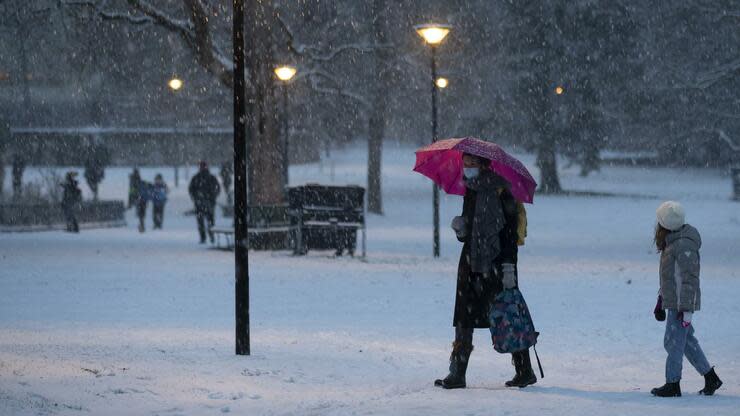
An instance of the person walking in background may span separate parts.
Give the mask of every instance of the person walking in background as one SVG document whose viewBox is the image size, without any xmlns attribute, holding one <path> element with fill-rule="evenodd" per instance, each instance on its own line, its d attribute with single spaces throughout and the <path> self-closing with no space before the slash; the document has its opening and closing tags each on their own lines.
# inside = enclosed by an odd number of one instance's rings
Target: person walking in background
<svg viewBox="0 0 740 416">
<path fill-rule="evenodd" d="M 12 184 L 13 196 L 16 198 L 20 198 L 22 191 L 22 179 L 24 171 L 26 166 L 26 162 L 24 158 L 20 154 L 16 154 L 13 159 L 12 166 Z"/>
<path fill-rule="evenodd" d="M 164 181 L 162 175 L 158 173 L 155 178 L 152 188 L 151 196 L 152 202 L 153 224 L 153 229 L 162 229 L 164 213 L 164 208 L 167 201 L 167 196 L 169 191 L 167 185 Z"/>
<path fill-rule="evenodd" d="M 233 174 L 233 160 L 226 160 L 221 167 L 220 174 L 222 181 L 224 191 L 226 195 L 227 205 L 233 205 L 233 199 L 231 189 L 231 185 Z"/>
<path fill-rule="evenodd" d="M 191 180 L 189 187 L 189 194 L 195 206 L 196 216 L 201 245 L 206 242 L 206 232 L 213 243 L 214 237 L 211 229 L 214 225 L 214 217 L 216 201 L 220 191 L 220 186 L 216 177 L 209 172 L 207 163 L 204 161 L 199 162 L 199 171 Z"/>
<path fill-rule="evenodd" d="M 141 182 L 141 177 L 138 168 L 134 168 L 134 169 L 131 175 L 129 175 L 129 182 L 128 205 L 129 209 L 137 205 L 139 194 L 139 189 Z"/>
<path fill-rule="evenodd" d="M 490 328 L 490 312 L 495 296 L 505 289 L 512 289 L 518 286 L 516 269 L 518 248 L 518 210 L 516 201 L 510 193 L 508 181 L 490 170 L 491 161 L 474 155 L 463 154 L 465 192 L 462 215 L 453 219 L 452 226 L 459 241 L 464 243 L 459 260 L 456 297 L 453 322 L 455 337 L 450 358 L 449 373 L 444 379 L 437 379 L 434 384 L 445 389 L 466 388 L 465 377 L 469 358 L 473 349 L 472 343 L 474 328 Z M 517 375 L 505 384 L 509 387 L 525 387 L 538 381 L 531 367 L 528 349 L 511 354 Z"/>
<path fill-rule="evenodd" d="M 79 226 L 77 218 L 77 214 L 81 207 L 82 198 L 82 194 L 76 179 L 77 172 L 71 171 L 66 174 L 66 181 L 60 185 L 63 187 L 62 208 L 66 222 L 66 231 L 77 233 L 79 232 Z"/>
<path fill-rule="evenodd" d="M 136 210 L 137 216 L 139 220 L 139 232 L 144 233 L 145 231 L 145 220 L 148 201 L 151 199 L 151 192 L 152 184 L 142 180 L 139 180 L 137 189 L 138 193 L 136 197 Z"/>
<path fill-rule="evenodd" d="M 5 170 L 5 165 L 3 159 L 2 154 L 0 154 L 0 200 L 2 200 L 3 196 L 4 190 Z"/>
<path fill-rule="evenodd" d="M 659 274 L 660 282 L 660 292 L 654 312 L 657 321 L 666 321 L 664 346 L 668 354 L 665 369 L 666 384 L 651 391 L 654 396 L 665 397 L 681 397 L 680 381 L 682 376 L 683 356 L 685 356 L 696 370 L 705 378 L 705 386 L 699 393 L 705 395 L 711 395 L 723 385 L 712 366 L 711 367 L 694 334 L 693 313 L 700 310 L 701 302 L 700 277 L 700 256 L 701 238 L 697 229 L 685 222 L 685 212 L 680 203 L 668 201 L 660 205 L 656 212 L 657 222 L 654 239 L 657 249 L 661 253 Z"/>
</svg>

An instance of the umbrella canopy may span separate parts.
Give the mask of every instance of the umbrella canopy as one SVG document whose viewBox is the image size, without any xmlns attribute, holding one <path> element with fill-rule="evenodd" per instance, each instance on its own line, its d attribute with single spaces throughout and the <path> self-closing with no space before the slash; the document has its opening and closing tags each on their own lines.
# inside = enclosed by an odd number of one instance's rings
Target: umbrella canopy
<svg viewBox="0 0 740 416">
<path fill-rule="evenodd" d="M 482 157 L 491 160 L 490 169 L 511 183 L 511 194 L 520 202 L 532 203 L 537 184 L 527 169 L 519 160 L 508 154 L 497 144 L 470 137 L 441 140 L 416 151 L 416 164 L 413 170 L 430 178 L 446 192 L 450 194 L 464 195 L 466 190 L 463 180 L 463 167 L 462 154 L 466 153 Z"/>
</svg>

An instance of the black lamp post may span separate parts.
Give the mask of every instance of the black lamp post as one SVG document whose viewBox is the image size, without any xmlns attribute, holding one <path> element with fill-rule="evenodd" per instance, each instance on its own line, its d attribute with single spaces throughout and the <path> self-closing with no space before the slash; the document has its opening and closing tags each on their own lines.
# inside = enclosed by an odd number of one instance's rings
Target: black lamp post
<svg viewBox="0 0 740 416">
<path fill-rule="evenodd" d="M 274 69 L 275 74 L 282 83 L 283 96 L 282 123 L 282 148 L 283 170 L 284 189 L 286 193 L 289 185 L 289 145 L 288 96 L 288 85 L 295 75 L 297 71 L 295 67 L 284 65 Z"/>
<path fill-rule="evenodd" d="M 418 35 L 422 37 L 431 48 L 431 77 L 432 99 L 432 141 L 436 142 L 438 138 L 437 135 L 438 124 L 437 117 L 437 77 L 436 48 L 444 39 L 450 31 L 450 27 L 446 25 L 427 24 L 414 27 Z M 439 195 L 439 189 L 436 183 L 433 187 L 433 257 L 440 257 Z"/>
<path fill-rule="evenodd" d="M 235 177 L 234 186 L 234 213 L 235 235 L 234 241 L 235 257 L 235 323 L 236 355 L 250 355 L 249 295 L 248 248 L 248 240 L 246 216 L 247 204 L 246 136 L 246 102 L 244 20 L 245 11 L 244 0 L 233 0 L 233 47 L 234 69 L 234 173 Z"/>
<path fill-rule="evenodd" d="M 182 89 L 183 85 L 183 81 L 179 78 L 177 76 L 173 76 L 167 83 L 168 87 L 175 93 Z M 179 187 L 179 169 L 178 162 L 174 162 L 174 181 L 175 187 Z"/>
</svg>

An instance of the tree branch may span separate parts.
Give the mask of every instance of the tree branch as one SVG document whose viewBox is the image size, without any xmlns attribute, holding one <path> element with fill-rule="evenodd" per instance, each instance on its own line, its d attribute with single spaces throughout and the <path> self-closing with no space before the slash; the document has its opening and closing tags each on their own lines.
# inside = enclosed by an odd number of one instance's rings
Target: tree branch
<svg viewBox="0 0 740 416">
<path fill-rule="evenodd" d="M 302 74 L 302 76 L 308 79 L 312 90 L 319 93 L 343 96 L 356 102 L 361 105 L 364 109 L 368 109 L 372 106 L 365 97 L 352 91 L 345 89 L 328 73 L 321 69 L 311 69 Z M 326 86 L 322 85 L 322 80 L 331 83 L 331 86 Z"/>
<path fill-rule="evenodd" d="M 157 8 L 147 1 L 145 0 L 128 0 L 128 2 L 134 9 L 139 11 L 153 19 L 156 23 L 173 31 L 178 32 L 185 36 L 193 36 L 194 24 L 188 20 L 177 19 L 169 15 L 165 12 Z"/>
<path fill-rule="evenodd" d="M 60 0 L 59 4 L 63 6 L 84 6 L 92 8 L 105 20 L 122 20 L 135 25 L 153 23 L 154 21 L 151 17 L 139 15 L 138 16 L 127 13 L 115 12 L 106 10 L 108 0 L 103 0 L 99 1 L 95 0 Z"/>
<path fill-rule="evenodd" d="M 702 89 L 706 89 L 727 78 L 735 77 L 737 72 L 740 72 L 740 58 L 736 58 L 736 59 L 705 72 L 698 75 L 693 86 L 695 88 Z"/>
<path fill-rule="evenodd" d="M 327 51 L 321 49 L 314 46 L 306 45 L 297 43 L 295 36 L 293 31 L 285 20 L 281 15 L 277 14 L 276 19 L 280 27 L 288 38 L 287 45 L 291 53 L 300 56 L 304 56 L 313 61 L 323 62 L 327 62 L 331 61 L 343 53 L 349 51 L 354 51 L 364 53 L 373 52 L 382 49 L 389 49 L 393 47 L 391 44 L 381 45 L 362 43 L 351 43 L 340 45 Z"/>
</svg>

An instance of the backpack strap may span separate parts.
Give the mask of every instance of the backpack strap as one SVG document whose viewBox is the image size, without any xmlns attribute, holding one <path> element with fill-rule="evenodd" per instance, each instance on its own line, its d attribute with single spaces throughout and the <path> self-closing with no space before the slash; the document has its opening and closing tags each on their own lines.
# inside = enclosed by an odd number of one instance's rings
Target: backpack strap
<svg viewBox="0 0 740 416">
<path fill-rule="evenodd" d="M 533 349 L 535 353 L 535 355 L 539 369 L 541 376 L 541 378 L 544 378 L 544 374 L 542 366 L 536 350 L 536 346 L 533 345 Z"/>
<path fill-rule="evenodd" d="M 518 218 L 517 231 L 518 238 L 517 245 L 521 246 L 525 245 L 525 240 L 527 236 L 527 214 L 525 206 L 521 202 L 517 201 L 517 214 Z"/>
</svg>

